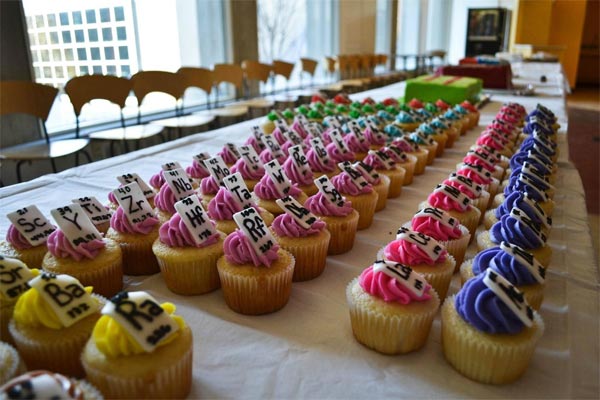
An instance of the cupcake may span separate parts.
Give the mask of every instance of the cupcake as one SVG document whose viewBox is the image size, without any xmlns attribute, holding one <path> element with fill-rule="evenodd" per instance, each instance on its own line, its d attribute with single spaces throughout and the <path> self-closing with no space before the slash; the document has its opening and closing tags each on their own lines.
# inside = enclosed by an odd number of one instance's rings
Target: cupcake
<svg viewBox="0 0 600 400">
<path fill-rule="evenodd" d="M 462 175 L 459 175 L 455 173 L 451 173 L 449 177 L 441 183 L 457 188 L 471 200 L 471 204 L 479 209 L 480 213 L 480 219 L 482 218 L 488 207 L 490 200 L 490 194 L 482 188 L 482 186 L 477 184 L 470 179 Z"/>
<path fill-rule="evenodd" d="M 5 241 L 0 242 L 0 254 L 7 257 L 19 259 L 24 263 L 31 268 L 40 268 L 44 257 L 48 250 L 46 244 L 48 237 L 56 228 L 43 215 L 34 204 L 16 211 L 7 215 L 7 217 L 11 222 L 7 232 Z"/>
<path fill-rule="evenodd" d="M 104 398 L 98 390 L 86 381 L 76 380 L 57 373 L 43 370 L 35 370 L 18 376 L 5 383 L 0 389 L 0 398 L 7 399 L 44 399 L 48 398 L 55 399 L 72 399 L 95 400 L 103 400 Z"/>
<path fill-rule="evenodd" d="M 445 148 L 451 148 L 460 135 L 460 131 L 453 126 L 446 118 L 442 117 L 437 117 L 432 120 L 430 124 L 434 129 L 438 129 L 442 131 L 447 136 L 447 140 L 445 144 Z"/>
<path fill-rule="evenodd" d="M 321 138 L 312 138 L 310 140 L 311 148 L 307 151 L 306 156 L 309 166 L 315 175 L 325 174 L 329 177 L 332 177 L 337 174 L 337 168 L 335 163 L 330 158 Z"/>
<path fill-rule="evenodd" d="M 412 182 L 414 175 L 415 168 L 417 160 L 415 156 L 407 154 L 398 147 L 392 143 L 388 146 L 383 146 L 380 150 L 389 156 L 393 160 L 397 167 L 404 169 L 405 173 L 403 185 L 408 185 Z"/>
<path fill-rule="evenodd" d="M 437 144 L 436 153 L 436 157 L 442 156 L 444 152 L 448 138 L 447 134 L 445 133 L 443 129 L 439 128 L 427 123 L 424 123 L 419 126 L 418 131 L 423 133 L 429 138 L 434 140 Z"/>
<path fill-rule="evenodd" d="M 502 241 L 519 246 L 534 256 L 544 267 L 548 267 L 550 263 L 552 255 L 552 248 L 546 243 L 547 237 L 541 230 L 541 227 L 528 218 L 524 211 L 514 207 L 509 214 L 503 215 L 497 223 L 493 225 L 490 230 L 481 232 L 477 237 L 477 246 L 479 251 L 500 245 Z"/>
<path fill-rule="evenodd" d="M 185 170 L 188 176 L 194 180 L 196 188 L 198 187 L 202 179 L 207 177 L 210 175 L 208 170 L 204 164 L 204 160 L 210 159 L 209 153 L 201 153 L 194 156 L 191 165 L 186 168 Z"/>
<path fill-rule="evenodd" d="M 403 168 L 398 167 L 390 157 L 384 151 L 376 151 L 370 150 L 368 155 L 363 162 L 370 167 L 376 170 L 379 174 L 387 176 L 390 180 L 390 185 L 388 194 L 388 198 L 395 198 L 401 195 L 403 185 L 406 172 Z"/>
<path fill-rule="evenodd" d="M 451 125 L 454 128 L 460 132 L 460 135 L 464 135 L 468 129 L 467 125 L 463 123 L 463 119 L 456 113 L 451 109 L 448 109 L 443 115 L 443 116 Z"/>
<path fill-rule="evenodd" d="M 376 150 L 385 145 L 386 141 L 386 135 L 379 130 L 373 123 L 368 123 L 364 133 L 365 138 L 366 138 L 370 145 L 370 150 Z"/>
<path fill-rule="evenodd" d="M 216 265 L 217 261 L 223 254 L 223 242 L 225 234 L 217 230 L 201 206 L 199 198 L 195 195 L 178 202 L 175 206 L 177 211 L 170 220 L 163 224 L 159 230 L 159 236 L 152 246 L 152 250 L 157 259 L 161 272 L 167 286 L 172 292 L 183 295 L 198 295 L 217 290 L 220 286 Z"/>
<path fill-rule="evenodd" d="M 234 165 L 241 156 L 235 144 L 231 143 L 226 143 L 222 149 L 216 154 L 221 157 L 227 166 L 230 168 Z"/>
<path fill-rule="evenodd" d="M 375 212 L 382 210 L 386 207 L 389 192 L 390 180 L 386 175 L 381 175 L 375 171 L 375 169 L 366 164 L 361 161 L 358 161 L 351 165 L 362 174 L 363 178 L 372 186 L 374 191 L 378 194 L 378 198 L 375 209 Z"/>
<path fill-rule="evenodd" d="M 527 304 L 522 293 L 492 269 L 487 271 L 468 281 L 459 293 L 448 298 L 442 307 L 442 345 L 445 358 L 457 371 L 469 378 L 478 382 L 492 384 L 504 384 L 514 381 L 524 374 L 534 351 L 537 342 L 544 332 L 544 323 L 540 316 Z"/>
<path fill-rule="evenodd" d="M 87 342 L 81 355 L 81 360 L 88 380 L 108 398 L 173 398 L 182 399 L 187 397 L 191 389 L 192 375 L 193 340 L 191 330 L 180 316 L 175 315 L 175 306 L 170 303 L 159 304 L 148 292 L 122 292 L 110 299 L 102 309 L 102 315 L 93 328 L 92 336 Z"/>
<path fill-rule="evenodd" d="M 136 173 L 129 173 L 118 176 L 117 179 L 121 185 L 119 187 L 135 182 L 139 185 L 141 190 L 149 204 L 153 208 L 155 207 L 154 200 L 157 192 L 165 181 L 164 178 L 163 171 L 162 171 L 157 175 L 162 183 L 156 189 L 150 186 Z M 113 192 L 112 191 L 108 193 L 109 207 L 113 211 L 118 208 L 119 204 Z"/>
<path fill-rule="evenodd" d="M 152 245 L 157 238 L 160 225 L 152 210 L 135 183 L 132 183 L 114 191 L 120 205 L 111 218 L 111 227 L 106 234 L 106 238 L 111 239 L 118 243 L 122 251 L 123 261 L 123 273 L 127 275 L 147 275 L 156 273 L 160 271 L 156 258 L 152 251 Z M 130 209 L 129 204 L 137 204 L 135 209 Z"/>
<path fill-rule="evenodd" d="M 480 166 L 489 172 L 495 179 L 502 180 L 504 176 L 505 170 L 500 166 L 496 164 L 498 159 L 492 156 L 486 151 L 468 150 L 467 155 L 463 158 L 463 162 L 468 164 Z M 460 168 L 460 164 L 456 166 Z"/>
<path fill-rule="evenodd" d="M 410 133 L 409 139 L 414 143 L 427 150 L 428 152 L 427 165 L 431 165 L 437 155 L 438 143 L 431 138 L 427 136 L 424 132 L 418 129 L 411 134 Z"/>
<path fill-rule="evenodd" d="M 261 179 L 255 187 L 254 193 L 258 199 L 257 203 L 259 207 L 263 208 L 276 216 L 282 213 L 282 211 L 274 200 L 288 196 L 293 197 L 302 204 L 306 201 L 307 195 L 299 189 L 296 184 L 292 184 L 280 165 L 275 159 L 265 164 L 265 169 L 267 173 Z"/>
<path fill-rule="evenodd" d="M 436 188 L 428 197 L 427 201 L 421 204 L 420 208 L 430 207 L 439 208 L 443 210 L 453 217 L 458 219 L 469 231 L 472 237 L 474 237 L 476 229 L 479 223 L 481 213 L 478 208 L 473 206 L 469 197 L 464 194 L 458 189 L 450 185 L 442 184 L 436 186 Z"/>
<path fill-rule="evenodd" d="M 397 126 L 405 131 L 409 132 L 413 132 L 419 127 L 420 123 L 419 121 L 415 119 L 412 115 L 404 111 L 400 111 L 396 117 L 395 122 Z"/>
<path fill-rule="evenodd" d="M 293 281 L 304 281 L 313 279 L 319 276 L 325 268 L 328 248 L 331 235 L 326 228 L 326 223 L 319 219 L 290 196 L 276 201 L 285 213 L 276 217 L 270 228 L 280 247 L 293 255 L 295 259 Z"/>
<path fill-rule="evenodd" d="M 277 311 L 286 305 L 290 296 L 295 263 L 293 255 L 285 250 L 281 249 L 256 210 L 250 208 L 234 215 L 234 219 L 240 228 L 226 238 L 224 244 L 224 255 L 218 261 L 217 266 L 226 303 L 234 311 L 242 314 L 253 315 L 265 314 Z"/>
<path fill-rule="evenodd" d="M 346 295 L 348 303 L 353 334 L 357 341 L 369 348 L 385 354 L 402 354 L 417 350 L 425 345 L 432 322 L 440 304 L 438 296 L 424 278 L 407 266 L 387 261 L 376 261 L 373 265 L 364 270 L 359 277 L 351 281 L 346 290 Z"/>
<path fill-rule="evenodd" d="M 220 187 L 223 186 L 223 179 L 232 173 L 220 156 L 216 156 L 204 161 L 205 164 L 211 176 L 203 179 L 200 184 L 200 189 L 202 204 L 205 209 L 208 208 L 208 204 L 212 198 L 216 195 Z"/>
<path fill-rule="evenodd" d="M 72 204 L 66 207 L 52 210 L 52 214 L 59 227 L 49 237 L 47 242 L 48 250 L 42 264 L 42 269 L 55 274 L 67 274 L 75 278 L 84 285 L 94 287 L 96 293 L 106 297 L 113 295 L 123 288 L 123 253 L 118 243 L 110 238 L 103 238 L 87 217 L 79 205 Z"/>
<path fill-rule="evenodd" d="M 471 121 L 471 127 L 477 126 L 479 124 L 480 114 L 479 110 L 470 102 L 466 100 L 462 102 L 461 101 L 460 106 L 468 112 L 468 115 Z"/>
<path fill-rule="evenodd" d="M 423 276 L 427 282 L 429 282 L 438 295 L 441 302 L 445 298 L 456 264 L 455 260 L 439 242 L 424 234 L 400 227 L 395 240 L 387 244 L 383 250 L 383 259 L 409 266 L 416 272 Z"/>
<path fill-rule="evenodd" d="M 358 212 L 352 208 L 352 204 L 343 197 L 327 177 L 324 175 L 314 181 L 319 189 L 317 193 L 307 199 L 305 206 L 308 210 L 319 217 L 327 224 L 327 228 L 331 235 L 328 251 L 328 255 L 333 255 L 345 253 L 351 250 L 353 246 L 358 224 L 359 216 Z"/>
<path fill-rule="evenodd" d="M 405 225 L 409 228 L 437 240 L 455 259 L 455 273 L 458 269 L 463 261 L 471 236 L 467 228 L 456 219 L 441 209 L 437 208 L 427 207 L 417 212 L 413 217 L 410 223 Z"/>
<path fill-rule="evenodd" d="M 18 300 L 15 306 L 13 317 L 9 325 L 9 329 L 18 350 L 29 369 L 46 369 L 58 372 L 69 376 L 82 377 L 84 373 L 79 356 L 92 332 L 94 325 L 100 316 L 100 311 L 105 299 L 91 295 L 92 287 L 83 287 L 76 278 L 63 274 L 59 275 L 44 272 L 28 282 L 30 287 Z"/>
<path fill-rule="evenodd" d="M 12 338 L 9 333 L 8 326 L 9 322 L 12 317 L 15 305 L 18 299 L 29 287 L 27 282 L 39 275 L 39 269 L 29 269 L 21 260 L 5 257 L 0 254 L 0 275 L 4 276 L 0 281 L 0 340 L 9 343 L 13 343 Z"/>
<path fill-rule="evenodd" d="M 378 194 L 374 191 L 372 186 L 363 178 L 361 173 L 352 167 L 350 163 L 341 163 L 337 165 L 342 171 L 340 174 L 333 177 L 332 182 L 337 191 L 349 201 L 351 202 L 353 208 L 359 213 L 358 230 L 367 229 L 372 223 L 377 202 Z"/>
<path fill-rule="evenodd" d="M 426 149 L 421 147 L 417 144 L 409 140 L 407 136 L 403 136 L 393 140 L 389 147 L 396 147 L 406 153 L 410 156 L 416 157 L 416 162 L 414 168 L 414 175 L 419 175 L 424 173 L 429 157 L 429 151 Z M 412 183 L 412 177 L 408 176 L 409 179 L 407 184 Z"/>
<path fill-rule="evenodd" d="M 336 164 L 346 161 L 352 162 L 356 160 L 355 153 L 348 149 L 338 130 L 334 130 L 333 132 L 337 132 L 337 135 L 332 135 L 332 142 L 326 146 L 326 149 L 330 159 Z"/>
<path fill-rule="evenodd" d="M 71 200 L 72 202 L 80 205 L 85 213 L 96 228 L 101 233 L 106 233 L 106 232 L 110 226 L 110 219 L 112 214 L 112 210 L 109 207 L 105 206 L 93 196 L 88 196 Z"/>
<path fill-rule="evenodd" d="M 493 177 L 491 173 L 484 168 L 480 166 L 472 164 L 467 163 L 463 163 L 457 169 L 456 173 L 459 175 L 465 176 L 473 181 L 478 184 L 483 186 L 483 189 L 490 193 L 490 197 L 493 198 L 496 194 L 498 189 L 499 183 L 497 179 Z"/>
<path fill-rule="evenodd" d="M 347 147 L 355 156 L 355 160 L 362 161 L 366 156 L 371 146 L 370 141 L 366 139 L 365 135 L 360 131 L 360 128 L 354 127 L 349 133 L 345 135 L 343 139 Z"/>
<path fill-rule="evenodd" d="M 249 190 L 252 191 L 255 186 L 265 173 L 264 167 L 257 154 L 251 146 L 240 146 L 239 149 L 241 157 L 230 170 L 232 174 L 239 172 Z"/>
<path fill-rule="evenodd" d="M 289 157 L 282 166 L 285 173 L 289 178 L 292 183 L 298 185 L 298 188 L 304 192 L 308 197 L 316 193 L 317 189 L 314 183 L 314 175 L 308 162 L 302 146 L 297 145 L 289 148 Z"/>
<path fill-rule="evenodd" d="M 208 207 L 208 203 L 215 197 L 220 187 L 220 185 L 213 176 L 209 176 L 202 179 L 200 183 L 200 194 L 202 201 L 202 205 L 206 208 Z"/>
<path fill-rule="evenodd" d="M 546 234 L 548 234 L 552 225 L 552 220 L 534 199 L 526 192 L 515 191 L 510 193 L 498 207 L 487 211 L 485 214 L 483 223 L 486 229 L 490 229 L 504 215 L 509 214 L 512 209 L 516 207 L 523 211 L 534 223 L 539 225 L 542 231 Z"/>
<path fill-rule="evenodd" d="M 518 246 L 510 244 L 506 242 L 502 242 L 498 247 L 489 248 L 477 254 L 474 259 L 469 260 L 463 263 L 460 268 L 461 282 L 463 285 L 468 280 L 484 272 L 490 268 L 505 278 L 519 290 L 523 293 L 528 304 L 535 310 L 539 310 L 544 297 L 546 268 L 541 265 L 535 258 L 535 257 Z"/>
<path fill-rule="evenodd" d="M 156 214 L 160 222 L 163 223 L 170 219 L 170 218 L 175 212 L 174 203 L 195 193 L 187 175 L 183 169 L 179 168 L 180 169 L 174 169 L 164 172 L 165 182 L 155 197 Z"/>
<path fill-rule="evenodd" d="M 14 347 L 7 343 L 0 341 L 0 360 L 2 361 L 0 364 L 0 396 L 5 393 L 3 385 L 16 376 L 26 371 L 26 368 L 17 351 Z"/>
</svg>

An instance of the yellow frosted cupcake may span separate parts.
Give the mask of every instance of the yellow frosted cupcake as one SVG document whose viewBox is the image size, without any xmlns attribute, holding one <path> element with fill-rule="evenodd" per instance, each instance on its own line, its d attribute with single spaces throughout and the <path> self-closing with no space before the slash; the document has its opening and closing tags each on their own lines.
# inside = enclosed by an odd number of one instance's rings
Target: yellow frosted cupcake
<svg viewBox="0 0 600 400">
<path fill-rule="evenodd" d="M 71 376 L 80 377 L 84 375 L 79 356 L 93 329 L 94 325 L 100 316 L 100 312 L 104 299 L 91 295 L 92 287 L 84 288 L 76 279 L 67 275 L 55 275 L 44 272 L 29 282 L 31 288 L 20 297 L 15 306 L 13 317 L 9 325 L 9 329 L 18 350 L 29 369 L 47 369 Z"/>
<path fill-rule="evenodd" d="M 347 286 L 346 295 L 349 307 L 352 330 L 357 341 L 370 348 L 384 354 L 402 354 L 417 350 L 425 345 L 431 325 L 440 304 L 437 294 L 426 281 L 423 277 L 406 266 L 387 261 L 379 261 L 365 270 Z"/>
<path fill-rule="evenodd" d="M 277 311 L 286 305 L 290 297 L 295 263 L 294 256 L 287 251 L 280 248 L 256 210 L 250 208 L 234 215 L 234 219 L 240 228 L 226 238 L 224 242 L 224 255 L 217 261 L 217 266 L 225 300 L 228 306 L 234 311 L 242 314 L 253 315 L 265 314 Z"/>
<path fill-rule="evenodd" d="M 187 397 L 191 389 L 192 375 L 193 340 L 191 331 L 181 316 L 174 315 L 175 306 L 170 303 L 160 304 L 146 292 L 122 292 L 108 301 L 102 310 L 102 315 L 93 329 L 92 337 L 88 340 L 81 355 L 81 360 L 88 380 L 108 398 L 126 398 L 130 399 L 151 398 L 161 399 L 172 398 L 182 399 Z"/>
<path fill-rule="evenodd" d="M 14 378 L 4 384 L 0 389 L 0 398 L 5 399 L 67 399 L 90 400 L 103 400 L 104 398 L 98 390 L 86 381 L 73 379 L 58 373 L 44 370 L 37 370 L 25 373 Z"/>
<path fill-rule="evenodd" d="M 3 277 L 0 281 L 0 340 L 9 343 L 14 343 L 8 329 L 9 322 L 12 317 L 15 305 L 19 297 L 28 290 L 29 287 L 27 282 L 39 275 L 39 269 L 29 269 L 24 263 L 17 259 L 10 258 L 0 255 L 0 273 Z"/>
<path fill-rule="evenodd" d="M 319 187 L 319 191 L 313 196 L 309 197 L 305 204 L 306 208 L 319 217 L 327 224 L 327 228 L 331 235 L 328 251 L 328 255 L 333 255 L 346 253 L 352 249 L 358 225 L 359 215 L 357 211 L 353 209 L 351 203 L 344 198 L 335 188 L 325 174 L 319 178 L 315 180 L 315 184 Z"/>
<path fill-rule="evenodd" d="M 338 167 L 344 171 L 333 177 L 331 181 L 340 194 L 350 201 L 353 208 L 359 213 L 359 219 L 357 229 L 362 230 L 368 228 L 372 223 L 378 198 L 378 194 L 368 182 L 362 176 L 362 174 L 355 169 L 349 164 L 340 163 Z"/>
<path fill-rule="evenodd" d="M 331 235 L 326 228 L 326 224 L 292 198 L 287 197 L 276 201 L 285 212 L 277 217 L 273 222 L 271 229 L 275 238 L 281 247 L 291 253 L 295 259 L 293 281 L 304 281 L 316 278 L 322 273 L 326 265 L 327 252 Z"/>
<path fill-rule="evenodd" d="M 199 197 L 193 195 L 175 204 L 176 212 L 171 219 L 162 225 L 159 230 L 159 236 L 154 243 L 152 249 L 158 261 L 166 285 L 172 292 L 183 295 L 199 295 L 213 291 L 221 287 L 216 266 L 217 261 L 223 254 L 223 241 L 226 235 L 216 230 L 214 224 L 202 208 Z"/>
<path fill-rule="evenodd" d="M 458 372 L 475 381 L 490 384 L 504 384 L 514 381 L 524 374 L 533 355 L 536 343 L 544 332 L 544 323 L 540 316 L 527 304 L 522 293 L 506 280 L 489 268 L 487 271 L 468 281 L 458 294 L 448 298 L 442 307 L 442 345 L 445 358 Z"/>
</svg>

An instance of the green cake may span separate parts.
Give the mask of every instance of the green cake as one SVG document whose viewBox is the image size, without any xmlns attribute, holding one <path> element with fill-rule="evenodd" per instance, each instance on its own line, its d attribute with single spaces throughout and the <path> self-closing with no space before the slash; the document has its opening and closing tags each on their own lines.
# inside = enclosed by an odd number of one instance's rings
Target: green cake
<svg viewBox="0 0 600 400">
<path fill-rule="evenodd" d="M 480 79 L 467 77 L 453 76 L 445 76 L 424 75 L 407 80 L 404 99 L 408 101 L 411 99 L 416 98 L 424 102 L 434 102 L 439 99 L 451 104 L 458 104 L 465 100 L 476 102 L 479 94 L 483 86 L 483 81 Z"/>
</svg>

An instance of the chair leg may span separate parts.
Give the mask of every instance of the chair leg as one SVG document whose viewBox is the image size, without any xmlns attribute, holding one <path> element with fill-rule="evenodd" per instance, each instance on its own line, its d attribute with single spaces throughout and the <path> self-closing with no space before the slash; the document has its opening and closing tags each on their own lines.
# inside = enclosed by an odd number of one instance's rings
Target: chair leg
<svg viewBox="0 0 600 400">
<path fill-rule="evenodd" d="M 20 183 L 22 182 L 22 178 L 21 169 L 23 163 L 28 162 L 31 166 L 31 161 L 29 160 L 19 160 L 16 165 L 16 174 L 18 183 Z"/>
<path fill-rule="evenodd" d="M 92 163 L 93 161 L 90 154 L 85 150 L 80 151 L 85 155 L 89 163 Z"/>
</svg>

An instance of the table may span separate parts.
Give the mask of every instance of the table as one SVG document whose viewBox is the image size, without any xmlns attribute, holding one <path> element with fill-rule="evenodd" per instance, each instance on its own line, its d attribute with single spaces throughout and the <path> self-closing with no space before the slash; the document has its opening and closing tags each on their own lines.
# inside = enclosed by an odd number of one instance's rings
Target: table
<svg viewBox="0 0 600 400">
<path fill-rule="evenodd" d="M 266 316 L 245 316 L 236 314 L 227 307 L 220 290 L 204 296 L 186 297 L 173 294 L 166 289 L 160 274 L 147 277 L 126 277 L 127 289 L 148 291 L 161 301 L 172 301 L 193 330 L 195 344 L 194 361 L 194 382 L 190 398 L 407 398 L 423 397 L 518 398 L 547 397 L 560 398 L 599 397 L 598 310 L 600 288 L 597 267 L 594 260 L 581 180 L 575 168 L 569 163 L 566 136 L 567 119 L 561 86 L 549 84 L 539 88 L 537 98 L 496 95 L 482 111 L 480 126 L 463 137 L 409 186 L 405 187 L 400 197 L 389 201 L 386 209 L 376 214 L 372 227 L 358 233 L 353 251 L 328 258 L 328 264 L 322 276 L 310 282 L 294 283 L 289 304 L 280 311 Z M 436 317 L 427 344 L 419 352 L 400 356 L 383 356 L 362 346 L 352 336 L 345 296 L 346 285 L 372 262 L 378 249 L 394 238 L 396 229 L 411 217 L 432 189 L 452 171 L 486 124 L 490 122 L 504 101 L 519 101 L 530 111 L 538 101 L 556 112 L 562 127 L 559 137 L 560 153 L 553 229 L 549 241 L 555 255 L 548 271 L 546 297 L 540 312 L 547 326 L 526 374 L 514 384 L 499 386 L 484 385 L 469 380 L 458 373 L 445 361 L 440 344 L 440 319 Z M 51 208 L 64 205 L 77 196 L 93 195 L 106 202 L 108 191 L 117 186 L 116 175 L 136 171 L 145 179 L 159 171 L 161 164 L 173 160 L 189 166 L 193 154 L 204 151 L 214 154 L 227 142 L 242 143 L 258 120 L 252 120 L 217 130 L 199 134 L 43 177 L 24 183 L 0 189 L 0 214 L 4 215 L 20 207 L 35 203 L 47 217 Z M 404 85 L 400 83 L 350 96 L 356 100 L 369 96 L 377 100 L 402 94 Z M 0 235 L 5 235 L 9 222 L 5 218 L 0 225 Z M 449 294 L 456 292 L 459 286 L 455 275 Z M 550 84 L 561 78 L 548 74 Z"/>
</svg>

